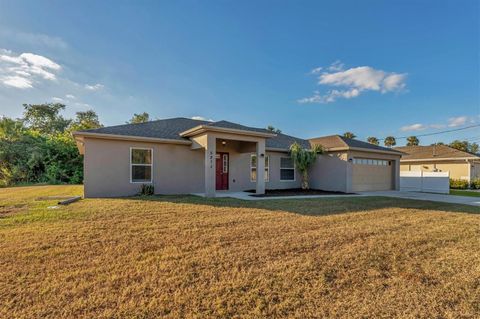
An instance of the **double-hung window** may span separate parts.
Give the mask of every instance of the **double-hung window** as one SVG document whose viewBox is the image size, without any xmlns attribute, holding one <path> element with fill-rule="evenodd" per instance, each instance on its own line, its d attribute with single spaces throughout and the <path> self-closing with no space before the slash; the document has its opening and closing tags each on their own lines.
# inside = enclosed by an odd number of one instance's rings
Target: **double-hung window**
<svg viewBox="0 0 480 319">
<path fill-rule="evenodd" d="M 294 181 L 295 179 L 295 169 L 293 160 L 289 157 L 281 157 L 280 160 L 280 180 L 283 181 Z"/>
<path fill-rule="evenodd" d="M 256 175 L 257 169 L 257 159 L 256 154 L 252 154 L 251 156 L 250 167 L 250 178 L 252 182 L 256 182 L 257 174 Z M 265 171 L 264 178 L 265 182 L 268 182 L 269 180 L 269 155 L 265 156 Z"/>
<path fill-rule="evenodd" d="M 152 183 L 153 150 L 149 148 L 130 148 L 130 181 L 133 183 Z"/>
</svg>

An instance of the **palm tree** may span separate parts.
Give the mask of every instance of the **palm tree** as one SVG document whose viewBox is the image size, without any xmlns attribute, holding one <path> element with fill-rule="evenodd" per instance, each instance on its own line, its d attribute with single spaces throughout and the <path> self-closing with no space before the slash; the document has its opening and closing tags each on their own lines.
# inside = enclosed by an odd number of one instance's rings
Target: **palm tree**
<svg viewBox="0 0 480 319">
<path fill-rule="evenodd" d="M 368 137 L 367 140 L 370 143 L 375 145 L 379 145 L 379 141 L 378 138 L 374 137 Z"/>
<path fill-rule="evenodd" d="M 407 139 L 407 146 L 418 146 L 419 144 L 419 139 L 415 136 L 409 136 Z"/>
<path fill-rule="evenodd" d="M 323 147 L 320 145 L 315 145 L 310 149 L 306 149 L 296 142 L 290 146 L 290 156 L 294 162 L 295 166 L 300 172 L 302 176 L 302 189 L 309 189 L 308 178 L 308 169 L 315 161 L 318 155 L 319 154 L 323 153 Z"/>
<path fill-rule="evenodd" d="M 146 112 L 145 112 L 138 114 L 134 113 L 133 117 L 127 122 L 125 123 L 130 124 L 136 124 L 143 123 L 151 121 L 150 120 L 149 114 Z"/>
<path fill-rule="evenodd" d="M 275 133 L 280 134 L 282 131 L 279 129 L 278 129 L 271 125 L 268 125 L 267 128 L 267 130 Z"/>
<path fill-rule="evenodd" d="M 391 147 L 396 145 L 396 141 L 395 137 L 391 136 L 387 136 L 389 137 L 386 137 L 384 141 L 384 145 L 388 147 Z"/>
<path fill-rule="evenodd" d="M 343 135 L 343 137 L 347 138 L 352 139 L 356 138 L 356 135 L 354 133 L 350 132 L 345 132 Z"/>
</svg>

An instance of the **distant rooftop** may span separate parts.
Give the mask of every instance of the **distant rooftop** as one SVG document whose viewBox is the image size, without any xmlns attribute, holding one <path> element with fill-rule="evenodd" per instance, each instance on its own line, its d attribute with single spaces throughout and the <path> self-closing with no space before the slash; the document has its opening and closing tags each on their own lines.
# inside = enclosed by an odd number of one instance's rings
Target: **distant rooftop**
<svg viewBox="0 0 480 319">
<path fill-rule="evenodd" d="M 406 154 L 402 156 L 402 160 L 425 159 L 434 159 L 457 158 L 476 158 L 480 159 L 479 156 L 452 148 L 446 145 L 433 145 L 429 146 L 412 146 L 396 147 L 395 149 Z"/>
</svg>

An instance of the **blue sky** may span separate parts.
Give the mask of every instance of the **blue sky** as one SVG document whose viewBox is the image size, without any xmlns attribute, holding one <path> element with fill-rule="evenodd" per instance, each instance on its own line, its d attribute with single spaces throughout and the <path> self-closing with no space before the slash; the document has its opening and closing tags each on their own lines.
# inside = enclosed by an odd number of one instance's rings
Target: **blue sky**
<svg viewBox="0 0 480 319">
<path fill-rule="evenodd" d="M 78 110 L 95 109 L 105 125 L 123 124 L 134 113 L 146 111 L 154 118 L 189 117 L 234 121 L 246 125 L 264 127 L 271 124 L 288 134 L 306 138 L 353 131 L 359 138 L 414 135 L 459 128 L 480 122 L 480 41 L 479 2 L 474 0 L 452 1 L 416 1 L 76 1 L 0 1 L 0 115 L 18 117 L 22 112 L 21 104 L 61 101 L 67 105 L 66 115 L 71 116 Z M 460 138 L 480 140 L 479 127 L 420 139 L 423 144 Z"/>
</svg>

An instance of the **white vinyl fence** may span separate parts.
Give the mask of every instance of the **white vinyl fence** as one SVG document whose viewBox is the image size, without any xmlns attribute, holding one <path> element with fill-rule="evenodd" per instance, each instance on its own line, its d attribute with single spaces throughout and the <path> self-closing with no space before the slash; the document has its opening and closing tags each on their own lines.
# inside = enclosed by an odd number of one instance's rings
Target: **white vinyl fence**
<svg viewBox="0 0 480 319">
<path fill-rule="evenodd" d="M 400 171 L 400 191 L 415 191 L 422 192 L 439 193 L 443 193 L 448 194 L 450 185 L 449 184 L 449 172 L 433 172 L 411 171 Z"/>
</svg>

